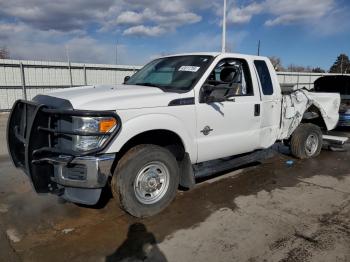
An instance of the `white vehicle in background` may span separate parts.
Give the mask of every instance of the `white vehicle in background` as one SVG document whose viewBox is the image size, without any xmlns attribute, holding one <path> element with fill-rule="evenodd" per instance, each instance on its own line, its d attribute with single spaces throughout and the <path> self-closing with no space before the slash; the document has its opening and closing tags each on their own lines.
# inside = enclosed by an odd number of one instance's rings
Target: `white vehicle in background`
<svg viewBox="0 0 350 262">
<path fill-rule="evenodd" d="M 67 200 L 92 206 L 98 202 L 102 190 L 109 182 L 114 196 L 125 210 L 133 216 L 142 217 L 154 215 L 168 206 L 175 196 L 179 185 L 191 189 L 195 183 L 195 178 L 205 176 L 254 160 L 260 150 L 271 147 L 276 141 L 284 141 L 289 144 L 293 155 L 299 158 L 316 157 L 320 152 L 322 144 L 322 129 L 332 130 L 338 122 L 340 99 L 339 94 L 316 93 L 300 90 L 282 94 L 274 68 L 267 57 L 222 53 L 197 53 L 176 55 L 157 59 L 148 64 L 121 85 L 79 87 L 37 96 L 31 102 L 17 101 L 13 108 L 8 125 L 8 142 L 10 154 L 15 165 L 23 170 L 30 178 L 37 193 L 54 193 Z"/>
</svg>

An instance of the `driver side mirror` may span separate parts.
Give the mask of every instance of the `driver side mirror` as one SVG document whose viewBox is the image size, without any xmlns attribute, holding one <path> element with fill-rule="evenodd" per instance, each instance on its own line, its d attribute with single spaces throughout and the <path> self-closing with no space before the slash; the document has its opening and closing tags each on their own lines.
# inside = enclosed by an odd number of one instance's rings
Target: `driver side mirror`
<svg viewBox="0 0 350 262">
<path fill-rule="evenodd" d="M 130 78 L 130 76 L 125 76 L 124 81 L 124 85 Z"/>
</svg>

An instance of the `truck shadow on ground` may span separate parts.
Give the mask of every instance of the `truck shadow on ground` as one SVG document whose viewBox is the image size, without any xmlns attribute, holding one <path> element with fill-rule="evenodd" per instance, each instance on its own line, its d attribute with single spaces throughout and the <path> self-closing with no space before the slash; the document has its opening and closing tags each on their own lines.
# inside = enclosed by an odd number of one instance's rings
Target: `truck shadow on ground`
<svg viewBox="0 0 350 262">
<path fill-rule="evenodd" d="M 155 236 L 150 232 L 148 232 L 146 226 L 141 223 L 135 223 L 130 225 L 127 236 L 127 238 L 116 251 L 112 254 L 106 257 L 106 262 L 128 261 L 132 262 L 143 261 L 162 262 L 166 262 L 167 260 L 164 254 L 160 250 L 157 245 Z"/>
</svg>

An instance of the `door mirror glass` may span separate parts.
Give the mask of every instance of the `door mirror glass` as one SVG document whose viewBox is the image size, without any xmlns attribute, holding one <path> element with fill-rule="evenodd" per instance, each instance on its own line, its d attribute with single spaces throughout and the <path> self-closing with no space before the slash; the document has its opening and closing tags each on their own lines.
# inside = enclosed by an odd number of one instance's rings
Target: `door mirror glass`
<svg viewBox="0 0 350 262">
<path fill-rule="evenodd" d="M 125 84 L 130 78 L 130 76 L 125 76 L 124 81 Z"/>
</svg>

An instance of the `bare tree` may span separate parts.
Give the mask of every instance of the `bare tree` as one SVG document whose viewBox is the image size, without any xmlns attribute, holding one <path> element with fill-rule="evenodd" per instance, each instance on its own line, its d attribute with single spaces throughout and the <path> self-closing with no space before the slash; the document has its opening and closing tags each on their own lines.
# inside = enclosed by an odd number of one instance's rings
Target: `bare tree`
<svg viewBox="0 0 350 262">
<path fill-rule="evenodd" d="M 313 72 L 313 68 L 309 66 L 303 66 L 291 64 L 287 67 L 287 71 L 290 72 L 306 72 L 308 73 Z"/>
<path fill-rule="evenodd" d="M 269 57 L 270 60 L 273 66 L 276 70 L 277 71 L 284 71 L 284 69 L 280 58 L 275 56 L 271 56 L 273 57 Z"/>
<path fill-rule="evenodd" d="M 1 47 L 0 50 L 0 59 L 9 59 L 10 57 L 8 49 L 5 47 Z"/>
<path fill-rule="evenodd" d="M 327 72 L 323 69 L 319 67 L 316 67 L 312 69 L 312 72 L 317 73 L 325 73 Z"/>
</svg>

